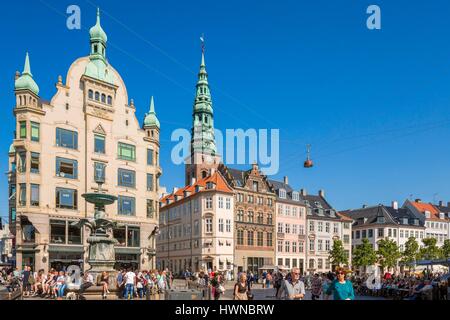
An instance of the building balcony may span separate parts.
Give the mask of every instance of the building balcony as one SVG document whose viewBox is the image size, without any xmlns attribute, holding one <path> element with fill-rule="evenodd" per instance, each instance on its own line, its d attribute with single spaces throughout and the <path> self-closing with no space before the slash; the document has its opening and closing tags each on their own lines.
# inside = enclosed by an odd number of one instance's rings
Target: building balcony
<svg viewBox="0 0 450 320">
<path fill-rule="evenodd" d="M 26 151 L 27 150 L 29 146 L 29 142 L 25 139 L 16 139 L 13 141 L 13 145 L 16 151 L 20 151 L 22 150 Z"/>
</svg>

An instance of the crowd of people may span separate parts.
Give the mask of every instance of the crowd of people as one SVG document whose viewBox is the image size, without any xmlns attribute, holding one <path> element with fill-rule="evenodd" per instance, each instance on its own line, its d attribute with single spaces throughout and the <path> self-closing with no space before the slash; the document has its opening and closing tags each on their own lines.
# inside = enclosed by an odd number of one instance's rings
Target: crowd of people
<svg viewBox="0 0 450 320">
<path fill-rule="evenodd" d="M 302 275 L 298 268 L 292 268 L 289 272 L 284 270 L 267 271 L 257 274 L 250 272 L 239 272 L 235 278 L 231 271 L 202 270 L 194 273 L 187 270 L 177 276 L 185 280 L 186 288 L 197 289 L 201 292 L 203 300 L 220 300 L 225 293 L 225 286 L 235 279 L 232 295 L 234 300 L 252 300 L 254 287 L 265 289 L 274 287 L 274 299 L 297 300 L 303 300 L 307 290 L 310 290 L 312 300 L 355 300 L 355 294 L 395 299 L 420 300 L 447 300 L 449 291 L 448 279 L 444 281 L 441 273 L 401 274 L 395 275 L 387 273 L 377 281 L 369 282 L 367 275 L 355 275 L 349 270 L 340 268 L 333 272 L 320 274 Z M 20 271 L 16 268 L 0 269 L 0 284 L 4 285 L 9 291 L 22 290 L 23 297 L 39 297 L 49 299 L 62 299 L 72 297 L 83 299 L 86 291 L 91 287 L 95 286 L 95 290 L 100 291 L 102 298 L 107 299 L 113 290 L 119 299 L 142 299 L 162 294 L 167 290 L 173 288 L 174 275 L 167 269 L 163 270 L 137 271 L 130 268 L 121 270 L 111 275 L 105 272 L 95 276 L 88 271 L 74 276 L 74 270 L 57 271 L 51 268 L 47 273 L 43 270 L 33 271 L 30 266 L 26 266 Z M 113 283 L 115 288 L 109 287 Z"/>
<path fill-rule="evenodd" d="M 448 284 L 448 279 L 444 281 L 442 278 L 443 274 L 438 272 L 434 273 L 430 272 L 425 272 L 417 274 L 406 273 L 402 274 L 394 275 L 390 273 L 385 273 L 383 277 L 378 281 L 370 281 L 368 284 L 368 275 L 354 277 L 355 288 L 360 295 L 367 295 L 392 299 L 417 300 L 447 300 L 449 291 Z"/>
</svg>

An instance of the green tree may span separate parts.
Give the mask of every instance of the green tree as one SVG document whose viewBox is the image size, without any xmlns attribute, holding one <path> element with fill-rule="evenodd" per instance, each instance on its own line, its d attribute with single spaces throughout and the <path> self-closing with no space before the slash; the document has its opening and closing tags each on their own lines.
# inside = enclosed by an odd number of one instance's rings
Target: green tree
<svg viewBox="0 0 450 320">
<path fill-rule="evenodd" d="M 426 260 L 431 260 L 438 259 L 440 256 L 440 249 L 437 245 L 437 239 L 433 238 L 426 238 L 422 240 L 424 246 L 420 249 L 419 254 L 420 258 Z"/>
<path fill-rule="evenodd" d="M 329 257 L 330 261 L 333 265 L 339 266 L 344 265 L 348 265 L 348 258 L 346 253 L 344 249 L 343 242 L 340 240 L 334 240 L 332 249 L 329 253 Z"/>
<path fill-rule="evenodd" d="M 385 268 L 390 269 L 396 267 L 399 259 L 400 259 L 401 255 L 399 248 L 395 241 L 387 238 L 378 241 L 378 249 L 377 253 L 378 257 L 378 262 L 383 269 Z"/>
<path fill-rule="evenodd" d="M 419 245 L 415 238 L 416 237 L 410 237 L 406 243 L 405 244 L 405 249 L 403 253 L 402 254 L 402 258 L 401 262 L 405 264 L 410 264 L 416 261 L 419 253 Z M 411 270 L 411 265 L 409 265 L 409 270 Z"/>
<path fill-rule="evenodd" d="M 444 244 L 441 249 L 442 258 L 446 259 L 449 258 L 450 258 L 450 239 L 446 239 L 444 242 Z"/>
<path fill-rule="evenodd" d="M 363 238 L 365 239 L 362 239 L 362 244 L 356 246 L 356 247 L 353 251 L 353 253 L 352 264 L 357 267 L 367 267 L 373 265 L 377 262 L 377 256 L 375 250 L 374 250 L 372 245 L 367 238 Z"/>
</svg>

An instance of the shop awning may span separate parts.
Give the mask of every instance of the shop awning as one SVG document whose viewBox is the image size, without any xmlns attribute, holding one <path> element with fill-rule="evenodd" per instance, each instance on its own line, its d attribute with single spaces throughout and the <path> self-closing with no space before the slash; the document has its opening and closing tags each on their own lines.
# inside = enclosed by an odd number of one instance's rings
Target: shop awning
<svg viewBox="0 0 450 320">
<path fill-rule="evenodd" d="M 48 252 L 65 253 L 84 253 L 84 249 L 83 246 L 66 246 L 54 245 L 50 245 L 48 251 Z"/>
<path fill-rule="evenodd" d="M 115 249 L 115 253 L 122 254 L 135 254 L 140 255 L 141 253 L 140 249 L 138 248 L 132 248 L 120 247 L 116 247 Z"/>
</svg>

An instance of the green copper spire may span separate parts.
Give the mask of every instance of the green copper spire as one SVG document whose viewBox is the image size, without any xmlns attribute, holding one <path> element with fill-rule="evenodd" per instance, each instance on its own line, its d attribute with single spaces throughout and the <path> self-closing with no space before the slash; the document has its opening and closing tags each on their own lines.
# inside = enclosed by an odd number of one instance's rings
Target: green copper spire
<svg viewBox="0 0 450 320">
<path fill-rule="evenodd" d="M 15 90 L 26 90 L 26 89 L 31 91 L 38 96 L 39 92 L 39 88 L 35 81 L 34 80 L 31 72 L 30 61 L 28 51 L 26 54 L 23 73 L 22 74 L 15 82 Z"/>
<path fill-rule="evenodd" d="M 109 68 L 106 58 L 106 50 L 107 36 L 105 32 L 101 26 L 100 17 L 100 10 L 98 7 L 97 12 L 97 18 L 96 23 L 90 30 L 90 42 L 91 50 L 89 58 L 90 58 L 90 62 L 86 68 L 85 75 L 114 85 L 114 77 L 112 72 Z"/>
<path fill-rule="evenodd" d="M 198 75 L 198 79 L 196 87 L 196 93 L 193 110 L 193 126 L 192 130 L 191 153 L 201 153 L 215 155 L 217 151 L 215 143 L 214 126 L 214 119 L 212 101 L 208 81 L 208 75 L 206 70 L 204 40 L 202 36 L 202 54 L 199 74 Z"/>
<path fill-rule="evenodd" d="M 154 100 L 153 96 L 151 98 L 149 114 L 148 112 L 144 120 L 144 128 L 147 127 L 151 127 L 156 126 L 159 130 L 160 126 L 160 123 L 156 115 L 154 104 Z"/>
</svg>

